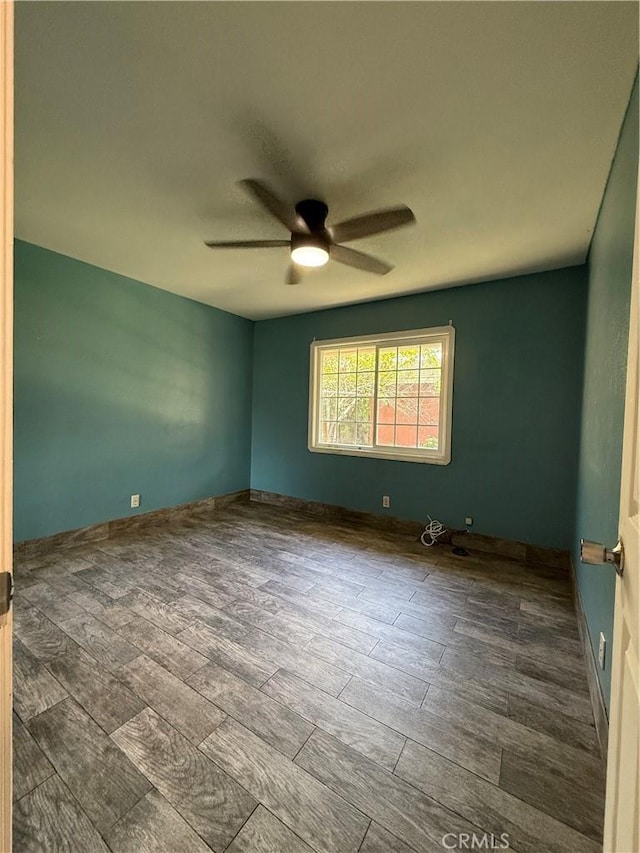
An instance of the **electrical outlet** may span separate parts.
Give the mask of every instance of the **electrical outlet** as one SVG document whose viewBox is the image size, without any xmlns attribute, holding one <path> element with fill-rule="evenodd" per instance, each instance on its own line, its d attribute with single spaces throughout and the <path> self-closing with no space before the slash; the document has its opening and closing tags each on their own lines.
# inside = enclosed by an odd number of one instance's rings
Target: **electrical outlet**
<svg viewBox="0 0 640 853">
<path fill-rule="evenodd" d="M 465 525 L 467 526 L 471 526 L 473 523 L 473 518 L 468 516 L 466 517 L 465 518 Z"/>
<path fill-rule="evenodd" d="M 138 494 L 134 494 L 136 495 L 131 495 L 130 504 L 131 508 L 138 508 L 140 505 L 140 495 Z"/>
<path fill-rule="evenodd" d="M 600 631 L 599 641 L 598 658 L 599 664 L 601 669 L 605 670 L 606 641 L 605 635 Z"/>
<path fill-rule="evenodd" d="M 388 495 L 384 495 L 382 499 L 382 504 L 383 508 L 389 508 L 390 506 L 390 498 Z"/>
</svg>

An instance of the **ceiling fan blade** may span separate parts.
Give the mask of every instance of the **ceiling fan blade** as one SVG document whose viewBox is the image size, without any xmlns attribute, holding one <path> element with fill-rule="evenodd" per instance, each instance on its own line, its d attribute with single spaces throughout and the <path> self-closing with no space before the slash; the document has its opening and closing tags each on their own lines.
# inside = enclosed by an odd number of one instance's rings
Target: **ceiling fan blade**
<svg viewBox="0 0 640 853">
<path fill-rule="evenodd" d="M 341 245 L 332 245 L 330 248 L 330 255 L 332 259 L 341 263 L 347 265 L 369 272 L 381 275 L 385 275 L 393 269 L 393 266 L 374 257 Z"/>
<path fill-rule="evenodd" d="M 292 262 L 288 268 L 285 280 L 286 285 L 295 285 L 299 284 L 302 280 L 303 276 L 303 270 L 297 265 Z"/>
<path fill-rule="evenodd" d="M 205 241 L 205 245 L 211 248 L 261 248 L 290 247 L 290 240 L 250 240 L 248 241 Z"/>
<path fill-rule="evenodd" d="M 291 232 L 298 231 L 308 232 L 308 230 L 305 225 L 295 212 L 294 208 L 275 195 L 266 185 L 259 181 L 252 179 L 245 179 L 240 182 L 260 203 L 266 209 Z"/>
<path fill-rule="evenodd" d="M 394 208 L 377 211 L 347 220 L 330 227 L 329 230 L 336 243 L 346 242 L 398 228 L 416 222 L 413 212 L 406 206 L 402 205 Z"/>
</svg>

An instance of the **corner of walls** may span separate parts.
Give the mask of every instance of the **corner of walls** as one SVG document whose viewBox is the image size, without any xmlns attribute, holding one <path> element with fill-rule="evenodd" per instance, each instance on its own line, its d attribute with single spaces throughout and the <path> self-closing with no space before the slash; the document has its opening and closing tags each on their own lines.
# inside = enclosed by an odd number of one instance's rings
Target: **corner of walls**
<svg viewBox="0 0 640 853">
<path fill-rule="evenodd" d="M 253 416 L 254 408 L 253 403 L 255 391 L 254 385 L 255 379 L 255 345 L 257 326 L 257 321 L 250 320 L 251 328 L 250 388 L 249 423 L 249 449 L 247 462 L 248 468 L 247 481 L 249 491 L 252 487 L 253 467 L 254 433 L 254 421 Z"/>
<path fill-rule="evenodd" d="M 615 573 L 607 567 L 582 564 L 579 557 L 579 539 L 584 538 L 612 545 L 617 539 L 628 332 L 633 257 L 638 155 L 638 79 L 637 74 L 604 193 L 587 261 L 588 277 L 588 296 L 585 335 L 583 386 L 577 489 L 575 534 L 573 547 L 577 584 L 584 609 L 592 653 L 596 661 L 600 632 L 604 633 L 611 650 L 615 594 Z M 608 709 L 610 695 L 610 659 L 608 655 L 604 670 L 595 665 Z"/>
</svg>

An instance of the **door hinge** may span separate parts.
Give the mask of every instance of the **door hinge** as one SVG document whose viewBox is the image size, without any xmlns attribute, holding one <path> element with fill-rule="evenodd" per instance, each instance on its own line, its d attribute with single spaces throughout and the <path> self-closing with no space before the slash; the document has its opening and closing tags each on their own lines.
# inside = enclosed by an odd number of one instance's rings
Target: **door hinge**
<svg viewBox="0 0 640 853">
<path fill-rule="evenodd" d="M 13 577 L 11 572 L 2 572 L 0 575 L 0 616 L 2 616 L 9 611 L 13 597 Z"/>
</svg>

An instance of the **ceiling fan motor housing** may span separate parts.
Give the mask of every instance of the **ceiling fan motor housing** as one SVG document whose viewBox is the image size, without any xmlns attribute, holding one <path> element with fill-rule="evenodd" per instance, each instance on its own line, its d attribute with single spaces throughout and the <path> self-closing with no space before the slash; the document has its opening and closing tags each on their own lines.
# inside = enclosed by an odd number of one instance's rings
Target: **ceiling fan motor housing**
<svg viewBox="0 0 640 853">
<path fill-rule="evenodd" d="M 322 233 L 318 234 L 314 234 L 292 233 L 291 238 L 291 251 L 293 251 L 297 248 L 302 247 L 316 247 L 329 252 L 330 243 Z"/>
<path fill-rule="evenodd" d="M 306 267 L 323 266 L 329 259 L 331 240 L 325 229 L 325 222 L 328 212 L 328 206 L 323 202 L 312 199 L 307 199 L 299 202 L 295 207 L 296 213 L 309 229 L 309 233 L 291 232 L 291 255 L 293 262 Z"/>
<path fill-rule="evenodd" d="M 328 207 L 324 202 L 313 199 L 306 199 L 297 203 L 295 207 L 296 212 L 300 218 L 304 221 L 312 234 L 316 234 L 323 233 L 325 229 L 325 223 L 328 212 Z"/>
</svg>

